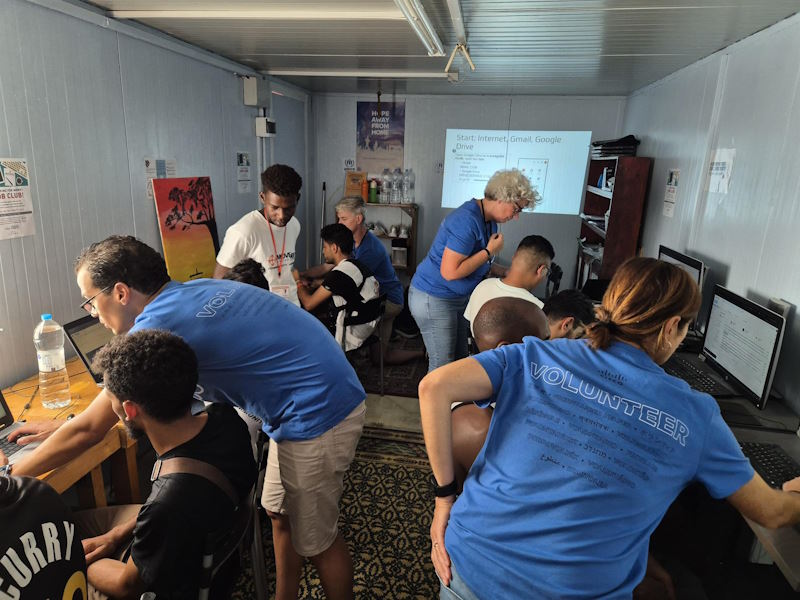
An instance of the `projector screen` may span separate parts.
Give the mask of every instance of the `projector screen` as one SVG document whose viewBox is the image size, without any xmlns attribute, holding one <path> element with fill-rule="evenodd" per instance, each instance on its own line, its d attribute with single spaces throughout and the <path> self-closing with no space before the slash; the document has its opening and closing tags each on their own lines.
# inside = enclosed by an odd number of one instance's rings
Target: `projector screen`
<svg viewBox="0 0 800 600">
<path fill-rule="evenodd" d="M 591 131 L 526 131 L 447 129 L 446 138 L 442 198 L 442 207 L 455 208 L 472 198 L 482 198 L 486 183 L 497 170 L 516 168 L 524 172 L 543 199 L 536 209 L 536 213 L 566 214 L 575 215 L 579 214 L 590 147 Z"/>
</svg>

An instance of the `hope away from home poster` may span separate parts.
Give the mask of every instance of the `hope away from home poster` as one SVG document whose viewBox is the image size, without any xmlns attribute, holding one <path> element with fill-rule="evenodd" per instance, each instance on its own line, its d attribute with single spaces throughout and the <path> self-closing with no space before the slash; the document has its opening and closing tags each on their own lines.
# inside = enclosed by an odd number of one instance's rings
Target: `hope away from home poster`
<svg viewBox="0 0 800 600">
<path fill-rule="evenodd" d="M 358 101 L 357 106 L 357 139 L 356 162 L 358 170 L 373 174 L 379 174 L 386 168 L 393 170 L 397 168 L 403 169 L 404 149 L 405 101 L 393 102 L 370 102 Z"/>
<path fill-rule="evenodd" d="M 219 249 L 219 241 L 216 224 L 210 177 L 192 177 L 190 178 L 175 178 L 153 179 L 152 182 L 157 214 L 166 265 L 171 278 L 178 281 L 187 281 L 199 278 L 209 278 L 213 276 L 216 255 Z"/>
</svg>

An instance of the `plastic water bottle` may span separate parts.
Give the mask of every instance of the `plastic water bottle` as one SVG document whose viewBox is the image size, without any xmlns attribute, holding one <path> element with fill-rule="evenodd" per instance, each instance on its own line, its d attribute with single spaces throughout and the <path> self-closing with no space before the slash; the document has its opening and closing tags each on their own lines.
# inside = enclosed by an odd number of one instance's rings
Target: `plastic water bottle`
<svg viewBox="0 0 800 600">
<path fill-rule="evenodd" d="M 62 327 L 52 319 L 52 314 L 41 314 L 41 321 L 34 330 L 33 340 L 36 348 L 39 370 L 39 388 L 43 406 L 49 409 L 58 409 L 69 405 L 71 398 L 68 373 L 65 365 L 64 342 L 64 332 Z"/>
<path fill-rule="evenodd" d="M 391 189 L 391 203 L 396 204 L 400 204 L 402 199 L 401 196 L 402 173 L 399 167 L 394 169 L 392 174 Z"/>
<path fill-rule="evenodd" d="M 392 175 L 389 169 L 385 168 L 382 173 L 381 180 L 381 192 L 380 203 L 385 204 L 389 204 L 391 200 Z"/>
<path fill-rule="evenodd" d="M 410 203 L 410 184 L 409 169 L 405 169 L 402 177 L 401 198 L 401 202 L 404 204 Z"/>
</svg>

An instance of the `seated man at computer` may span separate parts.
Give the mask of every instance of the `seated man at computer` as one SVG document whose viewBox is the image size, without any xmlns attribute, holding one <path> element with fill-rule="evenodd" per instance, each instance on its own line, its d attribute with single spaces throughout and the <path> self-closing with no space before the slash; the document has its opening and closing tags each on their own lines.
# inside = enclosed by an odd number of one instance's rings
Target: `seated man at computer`
<svg viewBox="0 0 800 600">
<path fill-rule="evenodd" d="M 544 237 L 537 235 L 529 235 L 522 239 L 513 256 L 510 267 L 503 278 L 489 278 L 478 284 L 470 296 L 464 315 L 471 327 L 473 320 L 480 310 L 484 303 L 493 298 L 502 297 L 515 297 L 522 298 L 542 309 L 543 303 L 530 292 L 547 277 L 555 254 L 552 244 Z"/>
<path fill-rule="evenodd" d="M 163 258 L 153 249 L 131 236 L 112 236 L 85 249 L 76 262 L 76 279 L 86 308 L 115 333 L 124 334 L 145 329 L 164 329 L 182 337 L 197 354 L 199 369 L 198 399 L 232 404 L 261 419 L 264 431 L 270 438 L 269 465 L 262 501 L 272 521 L 278 598 L 296 598 L 304 557 L 309 557 L 317 569 L 328 599 L 352 598 L 352 563 L 347 545 L 338 528 L 339 508 L 344 476 L 353 458 L 365 417 L 365 393 L 353 369 L 330 334 L 311 314 L 271 293 L 238 282 L 212 279 L 200 279 L 185 283 L 170 281 Z M 107 391 L 102 389 L 87 409 L 68 422 L 50 421 L 24 424 L 19 433 L 47 437 L 39 447 L 13 465 L 14 475 L 37 475 L 62 465 L 101 440 L 118 420 Z M 312 462 L 302 460 L 309 446 L 320 459 Z M 327 443 L 334 436 L 338 444 Z"/>
<path fill-rule="evenodd" d="M 473 321 L 474 338 L 478 351 L 483 351 L 509 344 L 520 343 L 525 336 L 533 336 L 546 340 L 549 334 L 548 321 L 542 310 L 523 299 L 514 297 L 499 297 L 485 302 Z M 478 454 L 486 438 L 492 414 L 491 408 L 483 409 L 470 402 L 454 404 L 452 418 L 452 439 L 457 485 L 460 490 L 471 466 Z"/>
<path fill-rule="evenodd" d="M 359 261 L 351 258 L 353 247 L 353 233 L 344 225 L 338 223 L 324 226 L 320 232 L 323 248 L 323 256 L 327 264 L 333 265 L 333 269 L 325 275 L 321 285 L 312 292 L 305 287 L 298 271 L 293 272 L 297 284 L 299 301 L 306 310 L 313 311 L 328 303 L 329 326 L 335 325 L 335 339 L 341 344 L 346 335 L 345 347 L 346 352 L 358 348 L 375 330 L 378 317 L 362 324 L 344 326 L 345 316 L 355 310 L 369 310 L 364 304 L 379 297 L 379 283 L 366 266 Z"/>
<path fill-rule="evenodd" d="M 594 307 L 590 298 L 578 290 L 571 289 L 561 291 L 545 300 L 542 310 L 547 315 L 550 332 L 550 339 L 567 338 L 574 339 L 583 337 L 586 326 L 590 325 L 595 319 Z"/>
<path fill-rule="evenodd" d="M 155 592 L 158 597 L 196 599 L 200 582 L 202 555 L 208 535 L 224 536 L 232 524 L 236 507 L 250 492 L 255 481 L 256 471 L 246 427 L 231 406 L 213 403 L 203 412 L 192 416 L 191 407 L 198 379 L 197 357 L 185 341 L 169 332 L 150 329 L 115 338 L 95 358 L 96 367 L 104 373 L 104 382 L 114 410 L 132 438 L 147 436 L 161 463 L 161 473 L 154 482 L 150 495 L 141 507 L 118 506 L 81 512 L 75 515 L 88 563 L 88 580 L 91 587 L 112 598 L 126 598 L 147 591 Z"/>
</svg>

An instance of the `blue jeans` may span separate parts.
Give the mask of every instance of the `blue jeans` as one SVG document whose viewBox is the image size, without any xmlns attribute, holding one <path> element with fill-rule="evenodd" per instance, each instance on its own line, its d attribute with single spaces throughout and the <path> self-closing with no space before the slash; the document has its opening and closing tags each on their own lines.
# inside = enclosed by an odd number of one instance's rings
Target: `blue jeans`
<svg viewBox="0 0 800 600">
<path fill-rule="evenodd" d="M 439 298 L 419 290 L 412 285 L 409 290 L 409 309 L 420 330 L 429 358 L 428 372 L 453 361 L 467 356 L 467 337 L 469 333 L 469 324 L 463 316 L 469 297 L 447 298 Z"/>
<path fill-rule="evenodd" d="M 440 578 L 440 600 L 479 600 L 477 596 L 470 590 L 458 574 L 452 561 L 450 566 L 451 572 L 451 580 L 449 586 L 445 586 Z"/>
</svg>

